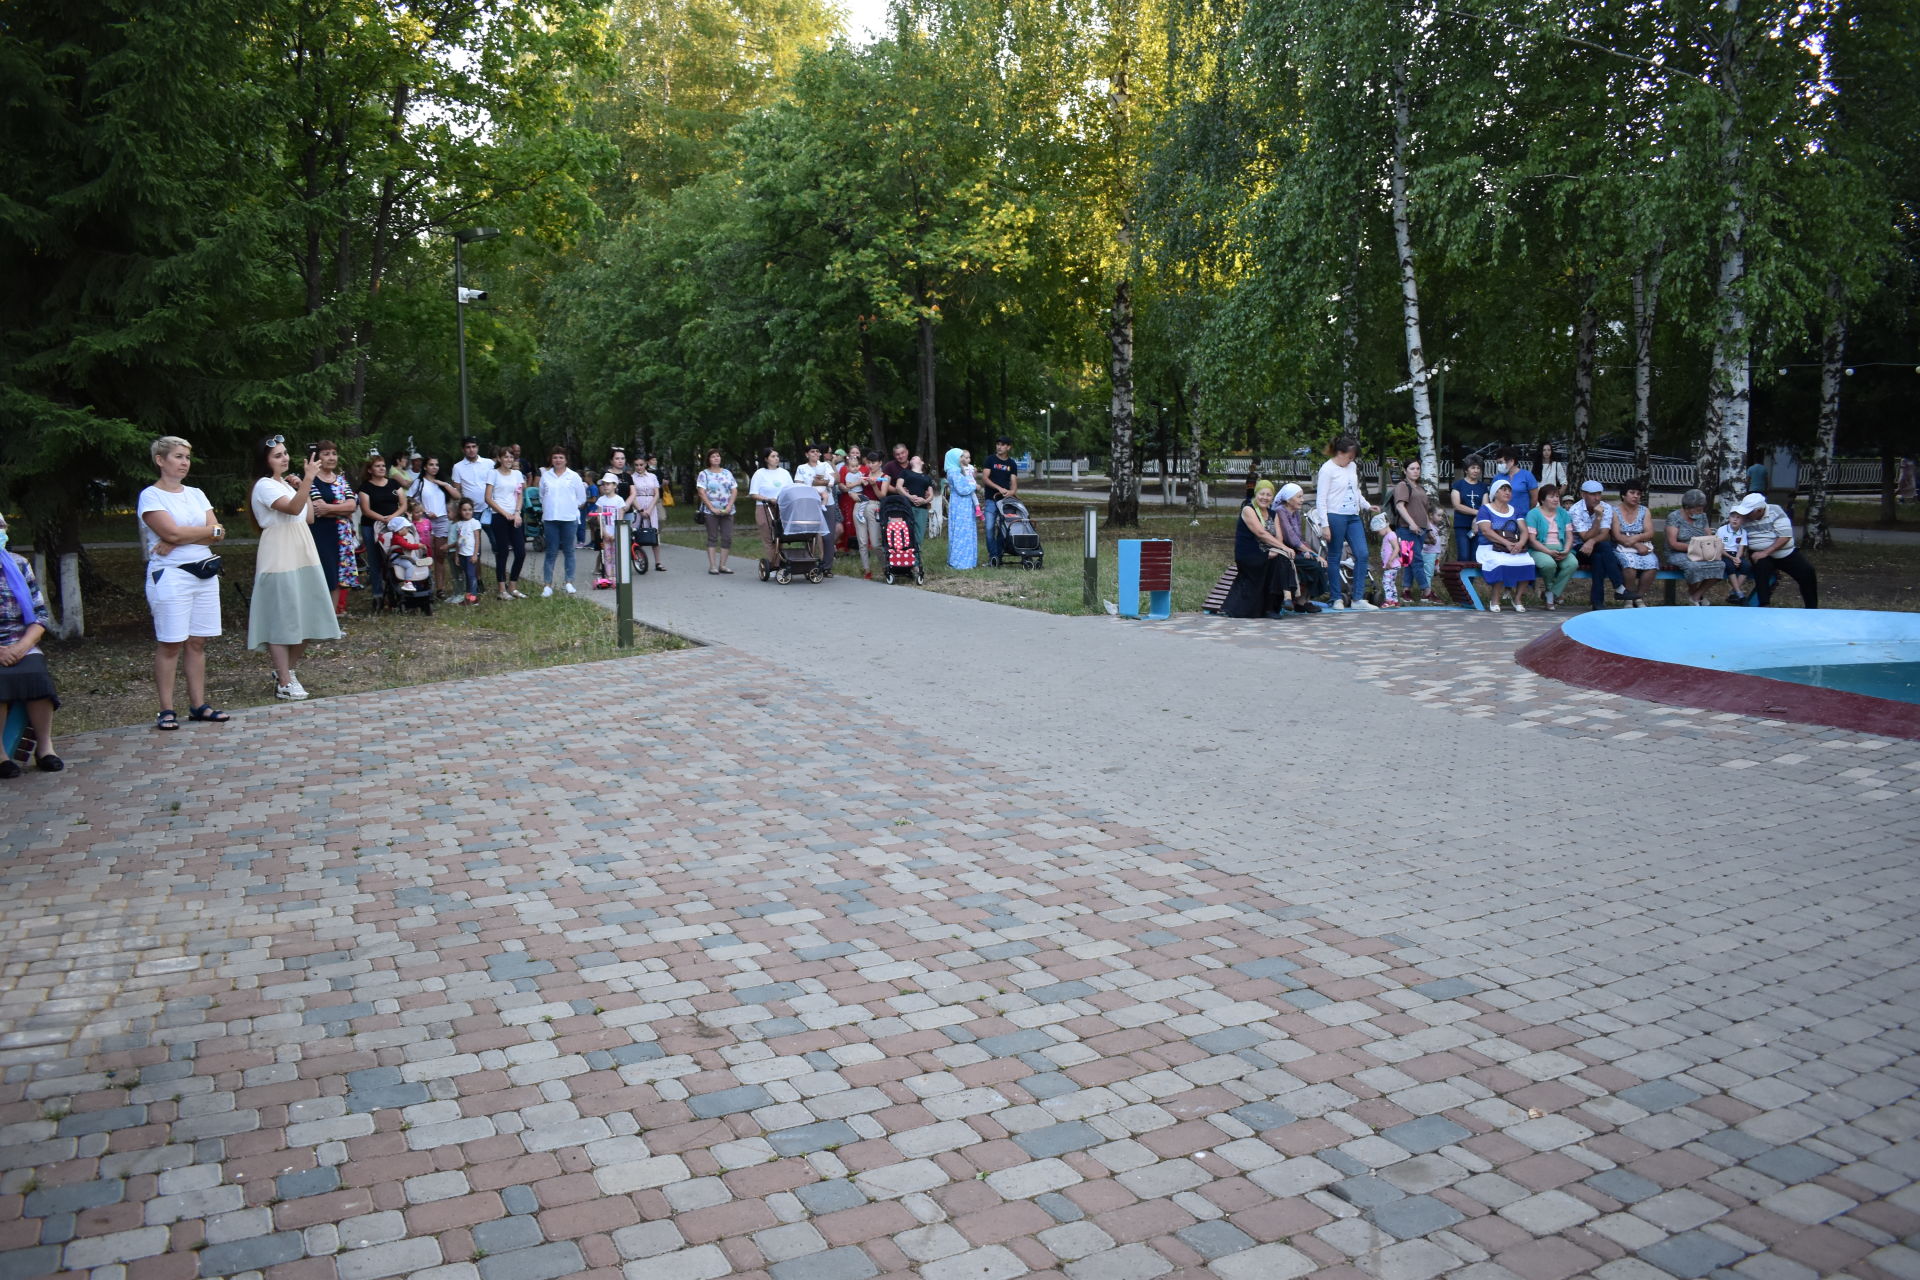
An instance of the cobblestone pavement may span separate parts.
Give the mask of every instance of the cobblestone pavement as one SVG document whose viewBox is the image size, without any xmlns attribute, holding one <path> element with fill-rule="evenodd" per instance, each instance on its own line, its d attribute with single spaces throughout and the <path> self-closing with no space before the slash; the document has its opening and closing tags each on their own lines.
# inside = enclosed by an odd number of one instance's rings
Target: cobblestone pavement
<svg viewBox="0 0 1920 1280">
<path fill-rule="evenodd" d="M 1743 739 L 1530 686 L 1562 711 L 1530 718 L 1511 705 L 1528 680 L 1470 620 L 1437 614 L 1260 624 L 1055 619 L 845 580 L 785 589 L 695 574 L 652 580 L 644 612 L 727 645 L 448 686 L 420 696 L 459 715 L 459 734 L 365 747 L 369 722 L 397 714 L 391 693 L 274 708 L 162 739 L 134 729 L 72 739 L 69 773 L 9 783 L 0 817 L 0 1275 L 179 1276 L 867 1280 L 1387 1277 L 1913 1276 L 1920 1273 L 1912 1015 L 1914 773 L 1892 747 L 1825 748 L 1780 725 Z M 1494 689 L 1468 703 L 1423 692 L 1397 670 L 1441 650 Z M 1617 710 L 1650 739 L 1592 740 Z M 542 707 L 607 710 L 563 732 Z M 1843 751 L 1877 782 L 1825 770 Z"/>
</svg>

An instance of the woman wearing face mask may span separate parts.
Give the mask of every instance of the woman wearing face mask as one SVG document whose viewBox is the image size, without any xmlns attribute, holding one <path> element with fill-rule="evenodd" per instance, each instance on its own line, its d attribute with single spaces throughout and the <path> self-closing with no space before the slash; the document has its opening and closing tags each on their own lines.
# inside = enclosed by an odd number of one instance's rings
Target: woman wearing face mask
<svg viewBox="0 0 1920 1280">
<path fill-rule="evenodd" d="M 24 718 L 34 734 L 35 767 L 44 772 L 59 772 L 65 763 L 54 753 L 51 720 L 60 702 L 44 656 L 38 646 L 46 631 L 47 606 L 28 560 L 8 550 L 6 520 L 0 514 L 0 735 L 17 707 L 23 709 Z M 0 779 L 18 778 L 23 771 L 10 755 L 0 754 Z"/>
<path fill-rule="evenodd" d="M 248 648 L 267 648 L 273 664 L 277 699 L 302 700 L 308 696 L 295 669 L 309 640 L 338 639 L 341 630 L 333 617 L 320 558 L 306 526 L 311 518 L 311 492 L 319 467 L 318 458 L 310 455 L 296 484 L 289 479 L 289 455 L 282 436 L 272 436 L 255 449 L 254 470 L 256 478 L 249 503 L 253 521 L 261 531 L 249 613 Z"/>
</svg>

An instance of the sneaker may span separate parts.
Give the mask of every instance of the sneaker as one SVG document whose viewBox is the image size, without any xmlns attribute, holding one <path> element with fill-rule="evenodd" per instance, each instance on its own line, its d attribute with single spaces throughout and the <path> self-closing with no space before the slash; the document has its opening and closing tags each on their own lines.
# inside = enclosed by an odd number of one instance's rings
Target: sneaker
<svg viewBox="0 0 1920 1280">
<path fill-rule="evenodd" d="M 279 685 L 276 689 L 276 698 L 280 700 L 305 700 L 308 696 L 307 692 L 296 683 L 290 683 L 285 685 Z"/>
<path fill-rule="evenodd" d="M 541 598 L 548 598 L 552 597 L 554 593 L 552 587 L 549 585 L 544 587 L 541 593 Z M 515 592 L 517 598 L 521 593 Z"/>
<path fill-rule="evenodd" d="M 1523 602 L 1516 598 L 1512 602 L 1513 608 L 1515 612 L 1522 613 L 1528 612 Z"/>
<path fill-rule="evenodd" d="M 1301 614 L 1317 614 L 1323 611 L 1322 606 L 1310 601 L 1303 604 L 1296 606 L 1295 612 Z"/>
<path fill-rule="evenodd" d="M 464 597 L 463 603 L 470 606 L 477 606 L 479 602 L 479 596 L 475 594 L 469 594 Z"/>
<path fill-rule="evenodd" d="M 1357 600 L 1350 606 L 1352 610 L 1362 612 L 1377 611 L 1378 607 L 1363 599 Z"/>
<path fill-rule="evenodd" d="M 528 598 L 527 594 L 522 591 L 516 586 L 509 589 L 510 596 L 514 599 L 524 599 Z"/>
<path fill-rule="evenodd" d="M 1492 600 L 1488 606 L 1488 611 L 1492 613 L 1497 613 L 1501 612 L 1501 603 L 1497 600 Z"/>
<path fill-rule="evenodd" d="M 578 594 L 572 582 L 568 582 L 564 584 L 564 590 L 566 594 L 571 595 Z M 549 588 L 548 594 L 552 594 Z"/>
<path fill-rule="evenodd" d="M 1330 611 L 1335 612 L 1342 612 L 1347 611 L 1348 605 L 1344 602 L 1340 600 L 1333 600 L 1330 605 Z"/>
</svg>

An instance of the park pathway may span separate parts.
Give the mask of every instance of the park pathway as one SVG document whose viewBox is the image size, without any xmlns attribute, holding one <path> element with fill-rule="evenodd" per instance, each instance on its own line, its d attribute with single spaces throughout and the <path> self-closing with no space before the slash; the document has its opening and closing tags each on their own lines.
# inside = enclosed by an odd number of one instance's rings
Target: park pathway
<svg viewBox="0 0 1920 1280">
<path fill-rule="evenodd" d="M 668 548 L 670 570 L 638 584 L 640 617 L 706 643 L 690 651 L 256 711 L 163 740 L 137 729 L 74 738 L 68 774 L 19 780 L 0 796 L 0 1276 L 682 1280 L 1336 1278 L 1920 1276 L 1913 855 L 1920 759 L 1914 743 L 1651 708 L 1538 680 L 1507 656 L 1546 619 L 1415 613 L 1260 623 L 1057 618 L 842 577 L 816 587 L 706 575 L 697 552 Z M 369 723 L 440 708 L 445 730 L 373 742 Z"/>
</svg>

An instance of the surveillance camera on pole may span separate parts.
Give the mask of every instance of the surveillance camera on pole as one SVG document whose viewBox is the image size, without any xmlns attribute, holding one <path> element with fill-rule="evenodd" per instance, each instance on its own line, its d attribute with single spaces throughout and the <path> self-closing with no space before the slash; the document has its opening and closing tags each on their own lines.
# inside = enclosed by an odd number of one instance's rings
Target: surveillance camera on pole
<svg viewBox="0 0 1920 1280">
<path fill-rule="evenodd" d="M 457 292 L 458 301 L 462 304 L 484 301 L 488 296 L 488 291 L 463 287 L 458 287 Z"/>
</svg>

